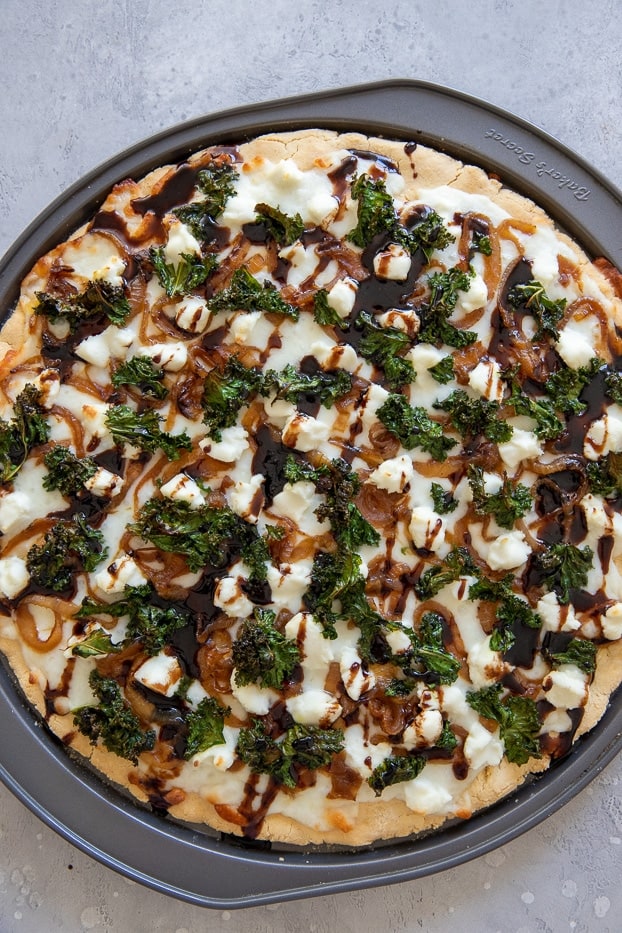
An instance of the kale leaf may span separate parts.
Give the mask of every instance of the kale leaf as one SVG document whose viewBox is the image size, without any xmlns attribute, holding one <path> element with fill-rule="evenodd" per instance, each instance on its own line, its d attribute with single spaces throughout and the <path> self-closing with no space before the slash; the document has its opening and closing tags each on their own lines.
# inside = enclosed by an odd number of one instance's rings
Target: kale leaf
<svg viewBox="0 0 622 933">
<path fill-rule="evenodd" d="M 205 197 L 182 207 L 176 208 L 173 212 L 181 221 L 190 227 L 194 236 L 200 241 L 208 237 L 210 222 L 216 220 L 224 210 L 227 200 L 235 194 L 235 184 L 238 174 L 232 165 L 213 162 L 198 173 L 198 187 Z"/>
<path fill-rule="evenodd" d="M 386 381 L 392 389 L 397 390 L 402 386 L 415 380 L 416 375 L 411 362 L 405 359 L 400 355 L 411 346 L 411 339 L 402 331 L 393 327 L 380 327 L 368 312 L 362 311 L 356 322 L 356 327 L 364 333 L 359 345 L 359 351 L 361 356 L 383 370 Z"/>
<path fill-rule="evenodd" d="M 27 383 L 23 390 L 17 396 L 15 401 L 12 420 L 8 423 L 0 418 L 0 485 L 11 482 L 22 467 L 29 453 L 34 447 L 47 442 L 50 430 L 44 416 L 44 411 L 41 404 L 41 392 L 33 383 Z"/>
<path fill-rule="evenodd" d="M 125 323 L 131 311 L 129 303 L 125 296 L 123 287 L 112 285 L 104 280 L 90 281 L 84 291 L 62 298 L 53 296 L 44 292 L 36 292 L 38 302 L 34 309 L 35 313 L 44 315 L 53 323 L 66 320 L 72 333 L 83 323 L 105 317 L 111 324 L 120 325 Z"/>
<path fill-rule="evenodd" d="M 169 392 L 162 382 L 166 373 L 162 369 L 157 367 L 151 358 L 144 356 L 135 356 L 118 366 L 112 375 L 112 386 L 117 387 L 124 385 L 136 385 L 144 395 L 148 395 L 160 400 L 164 399 Z"/>
<path fill-rule="evenodd" d="M 483 717 L 497 722 L 500 727 L 500 736 L 505 746 L 505 753 L 508 761 L 520 765 L 524 764 L 531 758 L 541 758 L 538 736 L 541 726 L 541 721 L 535 702 L 524 696 L 508 696 L 501 700 L 502 687 L 499 683 L 475 692 L 467 692 L 466 699 L 470 706 Z"/>
<path fill-rule="evenodd" d="M 43 460 L 48 472 L 42 482 L 43 487 L 48 490 L 58 489 L 64 496 L 75 496 L 84 489 L 85 483 L 94 476 L 98 468 L 96 462 L 91 458 L 78 458 L 66 447 L 57 445 L 46 453 Z"/>
<path fill-rule="evenodd" d="M 328 297 L 328 290 L 321 288 L 314 294 L 313 307 L 314 318 L 317 323 L 321 325 L 340 326 L 343 322 L 338 312 L 329 304 Z"/>
<path fill-rule="evenodd" d="M 105 678 L 96 670 L 92 670 L 89 676 L 89 683 L 100 704 L 96 706 L 84 706 L 74 711 L 74 724 L 90 741 L 93 746 L 100 740 L 109 751 L 136 764 L 141 753 L 153 749 L 156 736 L 153 730 L 144 731 L 138 718 L 132 711 L 122 696 L 118 683 L 113 678 Z"/>
<path fill-rule="evenodd" d="M 403 667 L 406 672 L 407 676 L 431 680 L 435 683 L 446 685 L 453 683 L 457 678 L 460 667 L 460 661 L 444 647 L 443 638 L 443 617 L 437 612 L 425 612 L 422 617 L 418 631 L 412 630 L 405 630 L 411 640 L 412 651 L 396 657 L 397 662 Z"/>
<path fill-rule="evenodd" d="M 448 514 L 454 511 L 458 507 L 458 502 L 452 493 L 444 489 L 439 483 L 433 482 L 431 485 L 431 495 L 433 502 L 435 512 L 440 515 Z"/>
<path fill-rule="evenodd" d="M 529 488 L 519 483 L 515 484 L 505 475 L 500 489 L 494 493 L 486 493 L 483 470 L 479 467 L 471 464 L 468 468 L 467 474 L 472 493 L 475 511 L 479 515 L 492 514 L 499 525 L 504 528 L 511 529 L 519 518 L 523 517 L 532 506 L 533 501 Z"/>
<path fill-rule="evenodd" d="M 516 415 L 525 415 L 532 418 L 537 422 L 534 432 L 538 438 L 545 440 L 555 439 L 564 431 L 564 423 L 560 420 L 555 411 L 555 404 L 551 399 L 535 398 L 524 393 L 516 376 L 517 367 L 503 374 L 504 379 L 510 388 L 511 393 L 506 404 L 513 406 Z"/>
<path fill-rule="evenodd" d="M 204 697 L 195 709 L 190 710 L 184 719 L 187 728 L 186 745 L 184 757 L 187 760 L 215 745 L 224 744 L 224 719 L 230 712 L 229 708 L 224 708 L 212 697 Z"/>
<path fill-rule="evenodd" d="M 244 622 L 232 646 L 232 655 L 235 671 L 234 677 L 237 685 L 242 686 L 257 682 L 263 687 L 281 688 L 286 679 L 290 677 L 294 668 L 300 661 L 300 652 L 295 641 L 288 640 L 274 625 L 276 616 L 274 612 L 257 607 L 254 611 L 254 618 Z"/>
<path fill-rule="evenodd" d="M 150 247 L 150 258 L 160 283 L 169 298 L 187 295 L 206 281 L 209 276 L 217 267 L 217 259 L 210 254 L 204 257 L 190 253 L 181 253 L 178 263 L 168 263 L 165 258 L 164 247 Z"/>
<path fill-rule="evenodd" d="M 514 286 L 508 294 L 508 302 L 515 307 L 523 309 L 533 316 L 537 324 L 537 329 L 532 339 L 533 341 L 543 339 L 546 335 L 555 340 L 559 340 L 559 331 L 557 326 L 563 317 L 567 299 L 552 300 L 546 294 L 545 287 L 538 281 L 532 279 L 529 283 Z"/>
<path fill-rule="evenodd" d="M 138 413 L 126 405 L 111 406 L 106 415 L 106 424 L 112 435 L 114 442 L 119 445 L 128 443 L 150 453 L 154 453 L 158 448 L 163 451 L 169 460 L 177 460 L 180 456 L 180 451 L 193 449 L 190 437 L 184 432 L 174 435 L 160 430 L 161 417 L 153 410 L 148 410 Z"/>
<path fill-rule="evenodd" d="M 236 423 L 238 413 L 243 406 L 249 403 L 262 386 L 263 378 L 259 369 L 245 367 L 236 356 L 231 356 L 223 367 L 215 367 L 205 376 L 202 397 L 202 405 L 204 412 L 203 422 L 208 426 L 208 435 L 215 440 L 220 442 L 222 429 L 230 427 Z"/>
<path fill-rule="evenodd" d="M 425 409 L 419 406 L 411 407 L 405 397 L 400 394 L 390 394 L 389 397 L 377 411 L 377 416 L 387 429 L 398 438 L 407 451 L 419 447 L 430 454 L 434 460 L 441 462 L 445 460 L 450 449 L 455 446 L 455 441 L 444 436 L 443 426 L 429 418 Z"/>
<path fill-rule="evenodd" d="M 556 410 L 579 415 L 585 412 L 587 408 L 587 403 L 579 399 L 579 395 L 595 376 L 603 364 L 602 360 L 595 357 L 586 365 L 575 369 L 565 366 L 555 372 L 548 375 L 544 387 L 547 394 L 553 401 Z"/>
<path fill-rule="evenodd" d="M 568 543 L 556 543 L 535 554 L 533 558 L 534 566 L 545 584 L 558 595 L 560 603 L 567 604 L 570 600 L 570 589 L 584 587 L 587 583 L 589 570 L 591 569 L 594 555 L 592 549 L 586 544 L 582 549 Z"/>
<path fill-rule="evenodd" d="M 391 233 L 398 225 L 397 216 L 393 199 L 386 189 L 385 182 L 381 179 L 374 180 L 367 173 L 353 178 L 351 190 L 352 197 L 357 203 L 357 225 L 347 236 L 347 240 L 364 249 L 377 235 L 384 233 Z"/>
<path fill-rule="evenodd" d="M 290 245 L 300 237 L 304 230 L 304 222 L 299 212 L 293 216 L 289 216 L 278 208 L 273 207 L 266 203 L 258 203 L 255 207 L 257 214 L 255 222 L 264 224 L 269 235 L 282 247 Z"/>
<path fill-rule="evenodd" d="M 422 756 L 410 754 L 406 755 L 390 755 L 374 768 L 367 782 L 374 791 L 376 796 L 380 796 L 385 788 L 397 783 L 414 780 L 421 772 L 425 766 L 427 760 Z"/>
<path fill-rule="evenodd" d="M 446 384 L 455 378 L 453 355 L 447 355 L 441 359 L 438 363 L 428 368 L 428 371 L 437 382 L 441 384 Z"/>
<path fill-rule="evenodd" d="M 593 674 L 596 667 L 596 663 L 597 647 L 593 642 L 585 639 L 572 638 L 564 651 L 556 652 L 544 651 L 550 661 L 556 665 L 569 664 L 575 665 L 586 674 Z"/>
<path fill-rule="evenodd" d="M 114 644 L 109 633 L 100 628 L 96 628 L 78 643 L 72 646 L 72 655 L 84 658 L 97 657 L 102 657 L 110 654 L 117 653 L 121 650 L 121 645 Z"/>
<path fill-rule="evenodd" d="M 435 565 L 424 572 L 415 585 L 415 592 L 419 599 L 424 600 L 434 598 L 444 586 L 456 581 L 463 576 L 477 575 L 477 567 L 467 549 L 462 547 L 454 547 L 449 553 L 441 564 Z"/>
<path fill-rule="evenodd" d="M 250 728 L 240 729 L 236 751 L 241 760 L 248 765 L 252 773 L 269 774 L 279 784 L 292 788 L 297 785 L 297 768 L 313 770 L 329 765 L 334 755 L 343 749 L 344 742 L 343 733 L 339 730 L 296 724 L 287 730 L 282 741 L 278 742 L 270 736 L 262 720 L 255 720 Z"/>
<path fill-rule="evenodd" d="M 429 276 L 430 298 L 416 308 L 421 322 L 418 336 L 419 342 L 463 348 L 475 342 L 477 338 L 476 332 L 461 330 L 450 323 L 448 319 L 456 308 L 459 291 L 469 291 L 471 275 L 456 267 L 452 267 L 448 271 L 435 273 Z"/>
<path fill-rule="evenodd" d="M 617 496 L 622 494 L 622 452 L 615 452 L 611 451 L 596 461 L 588 462 L 586 466 L 586 474 L 590 489 L 593 494 L 605 497 Z"/>
<path fill-rule="evenodd" d="M 33 545 L 28 552 L 26 559 L 27 568 L 33 582 L 42 588 L 61 593 L 70 586 L 73 573 L 83 571 L 91 572 L 107 555 L 103 534 L 99 531 L 88 526 L 85 516 L 81 513 L 76 513 L 71 520 L 60 520 L 47 531 L 42 545 Z"/>
<path fill-rule="evenodd" d="M 349 373 L 341 369 L 326 371 L 320 370 L 312 375 L 297 371 L 292 364 L 288 364 L 282 371 L 268 370 L 264 373 L 260 393 L 266 397 L 273 391 L 277 398 L 296 404 L 301 397 L 310 395 L 318 398 L 324 407 L 331 408 L 336 400 L 350 391 L 352 384 L 352 379 Z"/>
<path fill-rule="evenodd" d="M 235 270 L 228 288 L 223 289 L 215 294 L 208 302 L 208 309 L 213 312 L 230 312 L 237 311 L 273 313 L 288 317 L 294 320 L 298 320 L 299 314 L 298 308 L 286 302 L 281 296 L 277 288 L 267 281 L 262 285 L 246 268 L 242 267 Z"/>
<path fill-rule="evenodd" d="M 483 435 L 493 442 L 503 442 L 509 440 L 513 432 L 512 427 L 505 421 L 498 417 L 499 402 L 472 398 L 462 389 L 456 389 L 446 399 L 434 403 L 435 408 L 449 413 L 452 426 L 464 437 L 472 437 Z"/>
</svg>

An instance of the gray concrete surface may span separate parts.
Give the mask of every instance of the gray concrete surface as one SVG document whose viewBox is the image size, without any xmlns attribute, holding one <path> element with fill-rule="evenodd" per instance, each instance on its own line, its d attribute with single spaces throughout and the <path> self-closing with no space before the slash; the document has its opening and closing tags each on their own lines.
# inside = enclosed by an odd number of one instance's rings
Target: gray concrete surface
<svg viewBox="0 0 622 933">
<path fill-rule="evenodd" d="M 87 170 L 152 132 L 205 113 L 266 99 L 393 77 L 409 77 L 435 82 L 484 98 L 537 124 L 580 153 L 618 185 L 622 182 L 622 25 L 617 2 L 517 0 L 398 0 L 384 4 L 367 0 L 343 0 L 331 4 L 317 0 L 167 0 L 0 0 L 0 254 L 49 201 Z M 210 911 L 182 903 L 132 883 L 86 857 L 47 828 L 4 789 L 0 788 L 0 933 L 47 933 L 91 930 L 121 933 L 224 931 L 404 931 L 501 933 L 614 933 L 622 928 L 622 792 L 622 761 L 617 760 L 568 806 L 522 837 L 481 858 L 436 876 L 391 887 L 237 911 Z"/>
</svg>

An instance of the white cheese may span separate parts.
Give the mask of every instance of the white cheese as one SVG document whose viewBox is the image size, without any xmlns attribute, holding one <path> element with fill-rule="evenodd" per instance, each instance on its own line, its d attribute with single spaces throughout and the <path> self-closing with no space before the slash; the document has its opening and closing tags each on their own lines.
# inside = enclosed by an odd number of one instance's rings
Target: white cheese
<svg viewBox="0 0 622 933">
<path fill-rule="evenodd" d="M 417 813 L 428 814 L 445 813 L 453 797 L 449 790 L 433 778 L 429 777 L 425 774 L 421 774 L 415 779 L 404 783 L 404 798 L 408 808 Z M 426 765 L 425 771 L 430 771 L 430 765 Z"/>
<path fill-rule="evenodd" d="M 272 591 L 272 601 L 275 606 L 292 609 L 301 603 L 302 597 L 310 585 L 311 575 L 311 563 L 307 561 L 300 561 L 294 564 L 282 564 L 278 569 L 270 564 L 267 568 L 267 579 Z"/>
<path fill-rule="evenodd" d="M 364 670 L 362 661 L 354 647 L 347 645 L 344 649 L 341 655 L 340 662 L 340 669 L 341 675 L 346 691 L 351 698 L 356 701 L 360 700 L 361 695 L 367 692 L 375 686 L 376 680 L 375 676 L 373 672 Z"/>
<path fill-rule="evenodd" d="M 41 371 L 41 373 L 33 380 L 33 384 L 38 388 L 41 394 L 40 400 L 41 404 L 44 408 L 49 408 L 54 402 L 58 395 L 61 382 L 58 370 L 48 368 Z"/>
<path fill-rule="evenodd" d="M 473 645 L 469 650 L 467 660 L 470 678 L 474 686 L 478 689 L 488 686 L 498 681 L 504 670 L 504 664 L 499 652 L 490 649 L 490 635 L 482 641 Z"/>
<path fill-rule="evenodd" d="M 378 253 L 374 256 L 373 265 L 374 271 L 377 277 L 382 279 L 398 281 L 406 281 L 412 264 L 412 259 L 410 253 L 405 249 L 397 244 L 391 243 L 386 249 Z"/>
<path fill-rule="evenodd" d="M 183 672 L 178 660 L 174 655 L 161 653 L 147 659 L 134 673 L 134 678 L 140 683 L 163 696 L 172 697 L 176 691 Z"/>
<path fill-rule="evenodd" d="M 205 504 L 205 498 L 198 484 L 190 477 L 183 473 L 179 473 L 175 475 L 161 487 L 160 491 L 163 496 L 167 498 L 186 503 L 192 508 L 196 509 Z"/>
<path fill-rule="evenodd" d="M 236 672 L 234 668 L 231 678 L 231 691 L 236 700 L 239 702 L 246 712 L 256 715 L 266 715 L 270 709 L 278 700 L 279 696 L 273 689 L 260 687 L 258 684 L 250 684 L 243 686 L 238 686 L 235 680 Z"/>
<path fill-rule="evenodd" d="M 469 732 L 464 744 L 464 751 L 465 757 L 473 769 L 479 770 L 489 765 L 496 766 L 500 763 L 504 753 L 504 747 L 498 736 L 498 731 L 492 734 L 477 720 L 470 725 Z"/>
<path fill-rule="evenodd" d="M 433 746 L 441 734 L 443 727 L 443 719 L 440 711 L 433 709 L 427 709 L 418 714 L 410 725 L 404 730 L 402 738 L 403 743 L 408 749 L 420 747 Z"/>
<path fill-rule="evenodd" d="M 96 574 L 94 578 L 94 583 L 101 592 L 107 595 L 116 595 L 123 592 L 127 586 L 139 586 L 147 582 L 146 578 L 133 558 L 126 554 L 121 554 L 104 570 Z"/>
<path fill-rule="evenodd" d="M 556 343 L 556 350 L 567 365 L 573 369 L 577 369 L 586 365 L 597 355 L 593 344 L 584 334 L 580 329 L 568 325 L 560 332 L 559 337 Z"/>
<path fill-rule="evenodd" d="M 488 297 L 487 287 L 483 278 L 479 274 L 471 278 L 469 288 L 467 292 L 461 291 L 458 292 L 458 305 L 461 310 L 468 313 L 483 307 L 486 305 Z"/>
<path fill-rule="evenodd" d="M 214 596 L 214 605 L 223 610 L 230 618 L 244 618 L 250 615 L 253 610 L 253 604 L 244 593 L 241 587 L 239 578 L 227 575 L 221 578 L 216 585 Z"/>
<path fill-rule="evenodd" d="M 616 404 L 611 406 L 603 416 L 592 423 L 585 438 L 584 449 L 584 454 L 587 459 L 595 460 L 611 452 L 618 452 L 622 450 L 622 408 Z"/>
<path fill-rule="evenodd" d="M 0 559 L 0 593 L 5 597 L 9 599 L 14 599 L 28 584 L 30 577 L 24 560 L 17 556 L 9 556 Z"/>
<path fill-rule="evenodd" d="M 384 313 L 376 316 L 376 323 L 382 327 L 386 328 L 391 327 L 409 334 L 413 336 L 418 332 L 420 325 L 420 318 L 414 309 L 390 309 Z"/>
<path fill-rule="evenodd" d="M 360 366 L 360 361 L 354 349 L 349 344 L 336 344 L 326 341 L 316 341 L 311 344 L 311 355 L 314 356 L 322 368 L 329 370 L 341 368 L 351 373 L 355 372 Z"/>
<path fill-rule="evenodd" d="M 201 334 L 207 327 L 211 317 L 211 313 L 208 309 L 204 300 L 195 296 L 188 296 L 178 303 L 171 306 L 169 311 L 179 328 L 192 334 Z"/>
<path fill-rule="evenodd" d="M 84 483 L 85 488 L 95 495 L 101 497 L 112 498 L 120 492 L 123 486 L 123 481 L 122 477 L 102 467 L 98 467 L 95 473 L 88 479 Z"/>
<path fill-rule="evenodd" d="M 328 292 L 327 297 L 327 301 L 329 305 L 342 319 L 347 317 L 353 309 L 358 288 L 358 284 L 353 280 L 348 278 L 337 281 Z"/>
<path fill-rule="evenodd" d="M 336 698 L 326 691 L 317 689 L 311 689 L 294 696 L 288 697 L 285 703 L 287 710 L 296 722 L 306 725 L 321 725 L 325 727 L 334 722 L 342 714 L 342 708 Z"/>
<path fill-rule="evenodd" d="M 553 670 L 544 681 L 543 686 L 546 693 L 546 700 L 559 709 L 573 709 L 582 705 L 587 695 L 587 678 L 579 668 L 571 664 L 563 664 L 557 670 Z"/>
<path fill-rule="evenodd" d="M 408 651 L 412 646 L 411 640 L 406 632 L 399 630 L 389 631 L 386 634 L 386 640 L 391 650 L 395 654 L 404 653 Z"/>
<path fill-rule="evenodd" d="M 555 632 L 560 631 L 568 632 L 577 630 L 580 626 L 580 622 L 576 617 L 574 610 L 571 604 L 561 606 L 558 601 L 555 593 L 551 592 L 544 595 L 538 602 L 536 606 L 536 611 L 542 619 L 542 633 L 549 631 Z"/>
<path fill-rule="evenodd" d="M 526 459 L 536 459 L 540 457 L 543 449 L 541 443 L 534 433 L 512 425 L 511 419 L 510 424 L 513 428 L 513 433 L 509 440 L 498 444 L 498 448 L 500 456 L 507 469 L 514 472 L 521 462 Z"/>
<path fill-rule="evenodd" d="M 134 329 L 130 327 L 121 329 L 111 325 L 99 333 L 87 337 L 77 345 L 74 353 L 86 362 L 98 367 L 107 367 L 112 359 L 122 359 L 126 357 L 128 349 L 135 339 Z"/>
<path fill-rule="evenodd" d="M 234 486 L 227 490 L 227 498 L 230 508 L 238 515 L 250 523 L 256 524 L 259 512 L 263 503 L 263 493 L 261 489 L 265 477 L 259 473 L 252 476 L 249 482 L 239 481 L 235 482 Z"/>
<path fill-rule="evenodd" d="M 154 364 L 168 372 L 178 372 L 186 365 L 187 359 L 187 349 L 184 343 L 179 341 L 170 343 L 157 343 L 141 348 L 140 354 L 150 358 Z"/>
<path fill-rule="evenodd" d="M 504 385 L 501 379 L 501 371 L 497 362 L 493 360 L 483 360 L 470 372 L 468 382 L 472 389 L 482 396 L 489 400 L 499 402 L 503 399 Z"/>
<path fill-rule="evenodd" d="M 622 602 L 616 602 L 607 609 L 601 620 L 603 634 L 606 639 L 611 640 L 616 640 L 622 637 Z"/>
<path fill-rule="evenodd" d="M 167 263 L 176 266 L 182 261 L 182 253 L 193 255 L 200 254 L 201 249 L 200 245 L 193 235 L 188 227 L 179 221 L 173 221 L 170 225 L 168 233 L 168 240 L 164 247 L 164 258 Z"/>
<path fill-rule="evenodd" d="M 288 483 L 284 486 L 282 491 L 275 496 L 270 510 L 277 515 L 294 521 L 301 532 L 312 536 L 322 534 L 330 529 L 330 523 L 326 520 L 319 522 L 314 512 L 324 501 L 323 496 L 317 493 L 313 483 L 306 481 L 301 481 L 293 484 Z"/>
<path fill-rule="evenodd" d="M 411 458 L 406 454 L 386 460 L 370 474 L 367 481 L 389 492 L 402 492 L 406 486 L 413 480 L 414 472 Z"/>
<path fill-rule="evenodd" d="M 229 322 L 229 336 L 235 344 L 248 345 L 256 326 L 262 318 L 261 312 L 257 311 L 248 313 L 241 312 L 236 314 Z"/>
<path fill-rule="evenodd" d="M 421 506 L 413 508 L 409 524 L 409 531 L 415 547 L 436 551 L 444 544 L 446 524 L 443 518 L 427 506 Z"/>
<path fill-rule="evenodd" d="M 388 399 L 390 393 L 375 383 L 371 383 L 365 394 L 363 402 L 360 409 L 360 418 L 365 429 L 369 430 L 369 427 L 377 421 L 376 413 Z"/>
<path fill-rule="evenodd" d="M 30 496 L 24 491 L 18 489 L 8 493 L 0 498 L 0 530 L 4 535 L 8 532 L 22 519 L 26 518 L 30 512 Z"/>
<path fill-rule="evenodd" d="M 282 440 L 285 445 L 296 449 L 302 452 L 308 452 L 318 448 L 329 436 L 329 427 L 315 418 L 301 412 L 297 412 L 288 418 L 282 431 Z"/>
<path fill-rule="evenodd" d="M 235 425 L 221 430 L 221 439 L 217 441 L 211 438 L 205 438 L 199 441 L 199 446 L 202 451 L 215 459 L 228 463 L 237 461 L 245 451 L 249 449 L 248 435 L 244 427 L 240 425 Z"/>
<path fill-rule="evenodd" d="M 515 569 L 525 563 L 531 553 L 530 548 L 522 532 L 514 530 L 499 534 L 492 542 L 485 541 L 480 536 L 475 545 L 478 552 L 492 570 L 508 570 Z"/>
</svg>

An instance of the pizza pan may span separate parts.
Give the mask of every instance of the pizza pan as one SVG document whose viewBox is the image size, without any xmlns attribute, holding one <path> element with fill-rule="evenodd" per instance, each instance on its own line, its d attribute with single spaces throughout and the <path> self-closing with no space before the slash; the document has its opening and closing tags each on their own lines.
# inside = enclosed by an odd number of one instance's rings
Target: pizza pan
<svg viewBox="0 0 622 933">
<path fill-rule="evenodd" d="M 622 693 L 614 695 L 598 728 L 578 741 L 565 758 L 503 800 L 465 822 L 454 822 L 427 836 L 360 849 L 298 848 L 245 842 L 194 825 L 180 824 L 139 805 L 123 791 L 109 785 L 74 758 L 34 715 L 24 700 L 9 670 L 0 664 L 0 778 L 26 806 L 69 841 L 104 864 L 152 888 L 205 907 L 233 908 L 405 881 L 452 867 L 506 843 L 550 815 L 593 779 L 622 748 Z M 507 184 L 536 201 L 593 256 L 605 256 L 616 265 L 622 264 L 622 193 L 569 149 L 526 122 L 485 102 L 436 85 L 408 80 L 395 80 L 265 103 L 206 116 L 163 132 L 118 155 L 72 186 L 32 223 L 0 262 L 0 309 L 8 314 L 17 297 L 21 280 L 37 258 L 92 216 L 114 183 L 128 177 L 139 178 L 157 165 L 181 161 L 194 151 L 215 143 L 238 142 L 263 132 L 310 127 L 355 131 L 428 144 L 496 174 Z"/>
</svg>

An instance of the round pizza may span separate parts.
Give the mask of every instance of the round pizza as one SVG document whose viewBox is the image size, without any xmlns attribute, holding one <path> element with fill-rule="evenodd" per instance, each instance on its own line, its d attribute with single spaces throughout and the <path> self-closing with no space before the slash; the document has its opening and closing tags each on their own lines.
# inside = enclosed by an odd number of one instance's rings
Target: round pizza
<svg viewBox="0 0 622 933">
<path fill-rule="evenodd" d="M 490 805 L 567 753 L 577 737 L 595 726 L 622 677 L 622 312 L 620 274 L 604 260 L 592 261 L 543 211 L 487 173 L 422 145 L 312 129 L 207 148 L 184 161 L 117 184 L 89 222 L 35 263 L 0 334 L 0 648 L 29 700 L 67 747 L 90 761 L 102 776 L 160 812 L 225 833 L 298 844 L 329 843 L 357 846 L 430 830 Z"/>
</svg>

